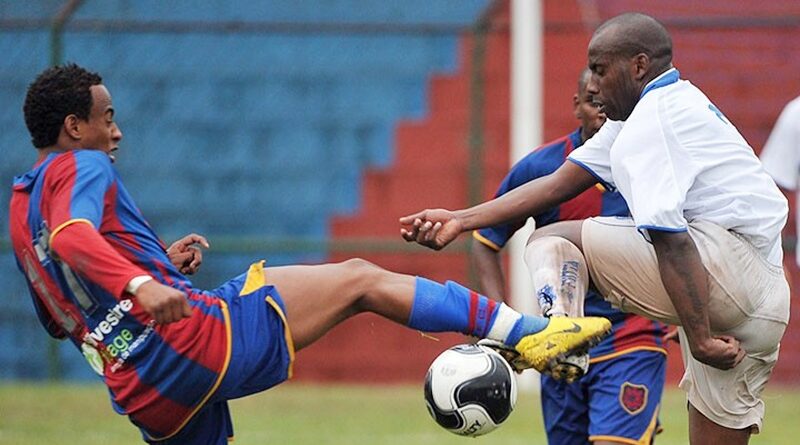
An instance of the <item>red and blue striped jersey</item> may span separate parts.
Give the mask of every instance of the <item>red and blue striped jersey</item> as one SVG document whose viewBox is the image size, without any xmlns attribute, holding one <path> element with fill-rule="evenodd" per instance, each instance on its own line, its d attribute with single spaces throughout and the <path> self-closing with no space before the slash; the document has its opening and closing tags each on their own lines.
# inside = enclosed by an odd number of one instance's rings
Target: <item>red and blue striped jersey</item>
<svg viewBox="0 0 800 445">
<path fill-rule="evenodd" d="M 194 290 L 190 281 L 171 264 L 163 244 L 143 217 L 126 190 L 106 153 L 94 150 L 75 150 L 49 155 L 28 172 L 15 178 L 10 206 L 10 229 L 13 248 L 19 267 L 27 279 L 38 316 L 52 337 L 70 339 L 108 386 L 115 409 L 155 437 L 170 436 L 182 427 L 212 394 L 224 375 L 230 358 L 230 323 L 225 302 L 206 292 Z M 125 287 L 132 277 L 148 274 L 160 282 L 186 292 L 193 316 L 168 325 L 156 325 Z"/>
<path fill-rule="evenodd" d="M 631 350 L 640 349 L 650 349 L 665 352 L 662 339 L 667 326 L 643 317 L 618 311 L 593 290 L 590 290 L 585 299 L 585 315 L 590 316 L 601 316 L 611 319 L 613 326 L 612 333 L 590 351 L 591 361 L 600 361 Z M 516 164 L 503 180 L 495 196 L 500 196 L 530 181 L 554 172 L 564 163 L 570 152 L 581 145 L 580 128 L 572 133 L 537 148 Z M 538 228 L 559 221 L 585 219 L 594 216 L 629 216 L 628 208 L 622 196 L 617 192 L 607 191 L 599 184 L 557 207 L 532 216 Z M 497 251 L 501 250 L 514 233 L 522 227 L 522 222 L 486 228 L 474 232 L 474 237 L 487 246 Z"/>
</svg>

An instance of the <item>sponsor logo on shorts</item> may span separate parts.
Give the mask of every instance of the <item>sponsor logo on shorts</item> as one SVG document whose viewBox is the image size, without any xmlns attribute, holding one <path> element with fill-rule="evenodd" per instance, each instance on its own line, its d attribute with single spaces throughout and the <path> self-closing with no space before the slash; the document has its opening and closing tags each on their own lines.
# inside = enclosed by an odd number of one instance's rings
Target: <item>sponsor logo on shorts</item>
<svg viewBox="0 0 800 445">
<path fill-rule="evenodd" d="M 620 389 L 619 400 L 621 405 L 629 414 L 634 415 L 642 411 L 647 406 L 648 390 L 647 386 L 634 384 L 626 382 L 621 385 Z"/>
</svg>

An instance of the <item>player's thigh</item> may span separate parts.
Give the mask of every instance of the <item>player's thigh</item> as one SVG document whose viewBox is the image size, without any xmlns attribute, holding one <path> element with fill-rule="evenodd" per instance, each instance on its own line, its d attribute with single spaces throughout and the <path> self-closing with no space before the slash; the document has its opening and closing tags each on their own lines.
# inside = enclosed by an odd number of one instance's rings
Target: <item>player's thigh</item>
<svg viewBox="0 0 800 445">
<path fill-rule="evenodd" d="M 588 387 L 590 410 L 589 438 L 594 441 L 607 441 L 613 443 L 650 443 L 659 428 L 658 414 L 665 381 L 666 365 L 666 356 L 661 352 L 643 350 L 626 353 L 614 358 L 591 365 L 589 375 L 590 383 Z"/>
<path fill-rule="evenodd" d="M 275 287 L 280 294 L 286 308 L 286 317 L 294 338 L 296 348 L 300 350 L 305 344 L 306 331 L 315 327 L 331 325 L 347 317 L 353 301 L 349 296 L 356 292 L 359 285 L 358 278 L 347 263 L 336 263 L 319 265 L 295 265 L 264 268 L 265 282 Z"/>
<path fill-rule="evenodd" d="M 373 311 L 397 321 L 405 321 L 410 310 L 414 289 L 414 277 L 390 272 L 364 260 L 352 259 L 340 263 L 317 265 L 300 265 L 265 268 L 265 281 L 277 289 L 286 307 L 287 320 L 292 332 L 296 349 L 301 349 L 314 341 L 341 321 L 361 311 Z"/>
<path fill-rule="evenodd" d="M 690 224 L 689 231 L 709 275 L 708 285 L 709 291 L 708 311 L 712 329 L 718 334 L 734 328 L 753 316 L 784 322 L 788 321 L 788 288 L 781 267 L 768 264 L 753 246 L 742 238 L 714 224 L 698 221 Z M 637 229 L 631 218 L 596 217 L 585 221 L 582 232 L 583 250 L 591 277 L 605 299 L 624 311 L 636 313 L 672 324 L 679 324 L 679 319 L 661 280 L 656 254 L 652 246 Z"/>
<path fill-rule="evenodd" d="M 577 246 L 579 250 L 582 250 L 582 230 L 583 220 L 576 220 L 574 221 L 562 221 L 551 224 L 535 229 L 528 240 L 528 244 L 534 240 L 546 236 L 557 236 L 565 239 Z"/>
<path fill-rule="evenodd" d="M 597 217 L 586 220 L 582 227 L 583 251 L 591 279 L 603 297 L 617 307 L 626 312 L 632 312 L 674 324 L 678 323 L 676 312 L 662 283 L 654 249 L 637 230 L 632 219 L 613 217 Z"/>
</svg>

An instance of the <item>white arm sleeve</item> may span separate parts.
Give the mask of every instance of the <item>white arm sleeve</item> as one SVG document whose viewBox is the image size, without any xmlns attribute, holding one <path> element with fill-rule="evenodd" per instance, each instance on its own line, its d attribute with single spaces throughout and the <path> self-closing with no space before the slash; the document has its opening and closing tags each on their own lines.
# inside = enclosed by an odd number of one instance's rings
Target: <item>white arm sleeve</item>
<svg viewBox="0 0 800 445">
<path fill-rule="evenodd" d="M 612 191 L 616 189 L 611 172 L 610 159 L 610 150 L 617 136 L 623 127 L 624 122 L 608 120 L 593 137 L 588 140 L 581 146 L 571 152 L 568 157 L 568 160 L 578 165 L 586 170 L 600 182 L 607 190 Z"/>
<path fill-rule="evenodd" d="M 798 183 L 798 173 L 800 169 L 800 98 L 796 98 L 786 106 L 779 117 L 767 141 L 761 154 L 761 160 L 765 169 L 773 178 L 778 185 L 785 189 L 796 190 Z"/>
</svg>

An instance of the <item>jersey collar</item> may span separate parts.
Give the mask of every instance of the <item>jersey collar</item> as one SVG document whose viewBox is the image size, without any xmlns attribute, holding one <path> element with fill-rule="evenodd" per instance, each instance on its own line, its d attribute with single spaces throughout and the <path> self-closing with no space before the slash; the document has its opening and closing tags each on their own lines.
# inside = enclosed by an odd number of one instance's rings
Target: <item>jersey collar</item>
<svg viewBox="0 0 800 445">
<path fill-rule="evenodd" d="M 646 95 L 649 91 L 662 87 L 675 83 L 679 80 L 680 76 L 679 72 L 676 68 L 672 68 L 651 81 L 645 87 L 640 96 L 640 99 Z"/>
</svg>

